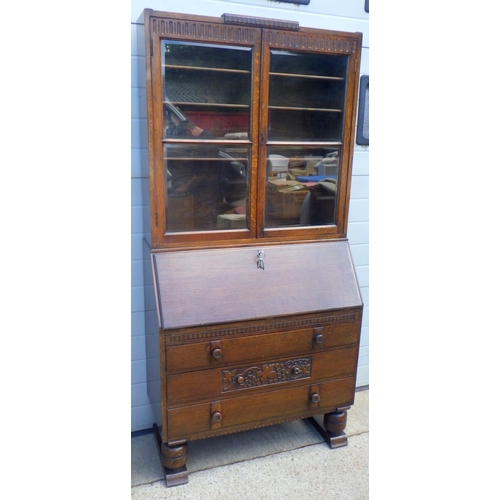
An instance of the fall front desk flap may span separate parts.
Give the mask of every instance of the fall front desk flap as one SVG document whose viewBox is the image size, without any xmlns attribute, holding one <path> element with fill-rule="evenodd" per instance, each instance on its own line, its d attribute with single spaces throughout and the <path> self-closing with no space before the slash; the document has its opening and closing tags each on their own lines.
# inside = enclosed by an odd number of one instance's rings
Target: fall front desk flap
<svg viewBox="0 0 500 500">
<path fill-rule="evenodd" d="M 342 241 L 250 247 L 152 253 L 152 261 L 155 289 L 160 327 L 164 329 L 242 320 L 360 306 L 362 302 L 348 242 Z"/>
</svg>

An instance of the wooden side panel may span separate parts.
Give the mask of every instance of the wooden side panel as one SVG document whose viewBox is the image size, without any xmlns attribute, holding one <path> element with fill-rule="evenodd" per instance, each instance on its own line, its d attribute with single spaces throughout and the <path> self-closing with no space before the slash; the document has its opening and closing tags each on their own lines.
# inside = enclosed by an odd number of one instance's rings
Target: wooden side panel
<svg viewBox="0 0 500 500">
<path fill-rule="evenodd" d="M 155 282 L 162 329 L 164 329 L 265 317 L 344 308 L 358 306 L 362 303 L 347 240 L 342 241 L 253 247 L 167 252 L 153 254 Z M 264 250 L 263 264 L 259 267 L 257 258 L 258 250 Z"/>
</svg>

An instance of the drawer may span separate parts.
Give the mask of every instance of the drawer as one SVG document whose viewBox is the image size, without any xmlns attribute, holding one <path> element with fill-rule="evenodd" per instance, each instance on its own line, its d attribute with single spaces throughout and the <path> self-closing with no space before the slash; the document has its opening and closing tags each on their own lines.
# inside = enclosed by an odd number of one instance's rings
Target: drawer
<svg viewBox="0 0 500 500">
<path fill-rule="evenodd" d="M 255 391 L 271 390 L 289 385 L 302 385 L 337 377 L 354 375 L 357 364 L 357 347 L 350 347 L 294 357 L 274 359 L 270 357 L 263 362 L 245 363 L 167 376 L 167 402 L 169 407 L 193 402 L 231 397 L 236 393 Z"/>
<path fill-rule="evenodd" d="M 354 399 L 355 377 L 349 378 L 259 394 L 247 395 L 225 400 L 218 400 L 191 406 L 168 410 L 167 423 L 169 440 L 199 438 L 257 427 L 332 411 L 339 407 L 353 405 Z"/>
<path fill-rule="evenodd" d="M 259 361 L 267 359 L 311 352 L 356 343 L 358 339 L 360 323 L 350 323 L 326 325 L 301 329 L 236 338 L 223 339 L 219 341 L 209 341 L 195 344 L 166 347 L 166 369 L 168 374 L 178 372 L 202 369 L 247 361 Z"/>
</svg>

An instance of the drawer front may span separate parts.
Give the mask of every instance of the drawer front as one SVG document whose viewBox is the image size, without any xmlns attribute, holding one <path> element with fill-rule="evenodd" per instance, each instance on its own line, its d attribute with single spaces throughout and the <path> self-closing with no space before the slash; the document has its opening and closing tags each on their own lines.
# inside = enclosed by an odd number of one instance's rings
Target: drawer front
<svg viewBox="0 0 500 500">
<path fill-rule="evenodd" d="M 213 401 L 201 404 L 169 410 L 167 418 L 168 424 L 168 440 L 199 438 L 263 426 L 296 418 L 303 418 L 317 414 L 333 411 L 338 407 L 353 405 L 354 399 L 354 393 L 355 381 L 353 377 L 316 384 L 308 385 L 260 394 L 246 395 L 230 399 Z"/>
<path fill-rule="evenodd" d="M 237 392 L 272 390 L 276 388 L 284 388 L 288 385 L 302 385 L 331 378 L 354 375 L 357 363 L 357 347 L 351 347 L 315 353 L 310 355 L 287 358 L 274 359 L 270 358 L 263 362 L 245 363 L 241 364 L 167 376 L 167 401 L 169 407 L 200 401 L 231 397 Z"/>
<path fill-rule="evenodd" d="M 272 358 L 303 354 L 339 346 L 353 344 L 357 342 L 360 329 L 360 323 L 350 323 L 320 326 L 281 332 L 204 342 L 195 344 L 166 347 L 166 369 L 168 374 L 185 371 L 202 369 L 247 361 L 259 361 Z"/>
</svg>

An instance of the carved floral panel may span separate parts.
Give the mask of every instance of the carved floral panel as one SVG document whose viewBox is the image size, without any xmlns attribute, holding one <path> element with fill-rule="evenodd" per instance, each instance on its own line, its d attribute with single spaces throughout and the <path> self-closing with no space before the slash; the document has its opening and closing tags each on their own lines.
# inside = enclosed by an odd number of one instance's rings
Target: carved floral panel
<svg viewBox="0 0 500 500">
<path fill-rule="evenodd" d="M 291 382 L 300 379 L 308 378 L 311 376 L 312 358 L 307 357 L 284 361 L 280 361 L 251 366 L 227 369 L 222 371 L 222 392 L 226 392 L 280 383 Z"/>
</svg>

